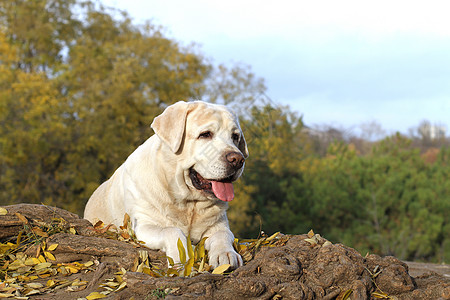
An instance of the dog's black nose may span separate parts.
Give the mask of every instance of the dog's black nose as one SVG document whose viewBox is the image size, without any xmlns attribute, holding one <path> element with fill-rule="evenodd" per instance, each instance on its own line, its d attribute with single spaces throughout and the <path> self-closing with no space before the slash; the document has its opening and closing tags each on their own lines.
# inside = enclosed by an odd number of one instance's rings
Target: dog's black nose
<svg viewBox="0 0 450 300">
<path fill-rule="evenodd" d="M 238 152 L 230 152 L 226 154 L 226 159 L 231 166 L 235 169 L 240 169 L 243 165 L 245 160 L 243 156 Z"/>
</svg>

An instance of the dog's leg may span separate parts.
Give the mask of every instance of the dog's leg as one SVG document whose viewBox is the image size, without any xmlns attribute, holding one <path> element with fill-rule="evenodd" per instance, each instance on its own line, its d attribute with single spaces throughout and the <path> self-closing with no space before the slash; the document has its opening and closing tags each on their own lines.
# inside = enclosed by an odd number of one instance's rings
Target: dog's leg
<svg viewBox="0 0 450 300">
<path fill-rule="evenodd" d="M 173 259 L 175 264 L 180 263 L 180 258 L 178 249 L 177 244 L 179 238 L 187 252 L 187 239 L 183 232 L 179 228 L 171 227 L 162 228 L 160 227 L 148 224 L 141 224 L 136 225 L 134 229 L 137 239 L 141 241 L 145 242 L 145 246 L 151 249 L 156 250 L 161 250 L 165 252 L 167 256 Z"/>
<path fill-rule="evenodd" d="M 230 264 L 232 268 L 236 268 L 243 265 L 242 257 L 234 250 L 233 246 L 234 236 L 228 228 L 224 228 L 211 234 L 205 243 L 205 247 L 208 252 L 209 258 L 209 264 L 215 268 L 218 266 L 225 264 Z"/>
</svg>

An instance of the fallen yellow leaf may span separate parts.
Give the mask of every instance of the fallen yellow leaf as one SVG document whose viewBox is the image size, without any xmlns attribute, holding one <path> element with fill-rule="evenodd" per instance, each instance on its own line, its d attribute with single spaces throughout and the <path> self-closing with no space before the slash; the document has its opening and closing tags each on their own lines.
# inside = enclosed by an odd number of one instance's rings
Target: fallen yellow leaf
<svg viewBox="0 0 450 300">
<path fill-rule="evenodd" d="M 116 292 L 121 290 L 125 288 L 127 284 L 127 282 L 125 281 L 123 281 L 116 290 Z"/>
<path fill-rule="evenodd" d="M 17 212 L 15 214 L 21 222 L 26 223 L 24 224 L 28 223 L 28 220 L 21 214 Z"/>
<path fill-rule="evenodd" d="M 43 262 L 45 263 L 41 263 L 35 266 L 35 270 L 38 270 L 36 271 L 51 267 L 52 263 L 48 262 Z"/>
<path fill-rule="evenodd" d="M 43 237 L 47 237 L 49 236 L 48 233 L 44 232 L 41 228 L 37 227 L 33 227 L 33 229 L 32 229 L 35 234 L 40 236 Z"/>
<path fill-rule="evenodd" d="M 32 257 L 25 260 L 25 265 L 30 266 L 36 265 L 42 262 L 40 261 L 39 260 L 39 259 Z"/>
<path fill-rule="evenodd" d="M 229 264 L 225 264 L 221 265 L 217 267 L 213 270 L 212 274 L 222 274 L 227 270 L 229 269 L 231 265 Z"/>
<path fill-rule="evenodd" d="M 6 215 L 8 212 L 5 208 L 1 207 L 0 208 L 0 215 Z"/>
<path fill-rule="evenodd" d="M 314 246 L 317 245 L 317 241 L 315 239 L 310 238 L 306 239 L 303 240 L 309 243 Z"/>
<path fill-rule="evenodd" d="M 34 289 L 38 289 L 43 287 L 43 284 L 37 283 L 30 283 L 25 285 L 28 287 Z"/>
<path fill-rule="evenodd" d="M 56 259 L 53 254 L 47 251 L 44 251 L 45 256 L 49 259 L 52 260 L 56 260 Z"/>
<path fill-rule="evenodd" d="M 40 294 L 41 292 L 41 291 L 34 289 L 30 291 L 25 294 L 25 296 L 35 295 L 36 294 Z"/>
<path fill-rule="evenodd" d="M 14 261 L 10 264 L 8 265 L 8 269 L 12 270 L 16 270 L 20 268 L 21 267 L 25 266 L 25 264 L 20 260 L 16 260 Z"/>
<path fill-rule="evenodd" d="M 14 295 L 16 294 L 4 293 L 0 293 L 0 298 L 8 298 L 16 296 Z"/>
<path fill-rule="evenodd" d="M 107 297 L 107 296 L 98 292 L 93 292 L 87 296 L 86 299 L 88 300 L 92 300 L 99 299 Z"/>
<path fill-rule="evenodd" d="M 205 261 L 205 257 L 203 257 L 201 261 L 200 265 L 198 269 L 198 272 L 202 272 L 204 269 Z"/>
<path fill-rule="evenodd" d="M 53 244 L 49 246 L 48 247 L 48 251 L 53 251 L 57 248 L 59 244 Z"/>
<path fill-rule="evenodd" d="M 79 269 L 76 268 L 71 266 L 66 266 L 66 269 L 70 271 L 72 273 L 78 273 Z"/>
<path fill-rule="evenodd" d="M 87 267 L 91 266 L 95 263 L 93 261 L 89 261 L 83 264 L 85 265 L 83 266 Z"/>
<path fill-rule="evenodd" d="M 266 241 L 270 241 L 274 239 L 280 232 L 277 232 L 275 233 L 266 239 Z"/>
<path fill-rule="evenodd" d="M 56 282 L 55 281 L 50 279 L 50 280 L 47 281 L 46 286 L 48 287 L 52 287 L 56 285 Z"/>
</svg>

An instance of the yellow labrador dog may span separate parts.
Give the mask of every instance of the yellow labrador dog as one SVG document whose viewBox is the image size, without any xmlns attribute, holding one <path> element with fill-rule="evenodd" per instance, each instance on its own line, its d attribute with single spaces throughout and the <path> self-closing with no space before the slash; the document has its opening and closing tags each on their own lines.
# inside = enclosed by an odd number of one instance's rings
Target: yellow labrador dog
<svg viewBox="0 0 450 300">
<path fill-rule="evenodd" d="M 107 224 L 121 225 L 125 214 L 129 214 L 136 237 L 152 249 L 161 249 L 176 262 L 180 261 L 177 244 L 179 238 L 185 246 L 189 234 L 193 243 L 197 243 L 204 237 L 208 237 L 204 246 L 208 250 L 210 264 L 214 267 L 224 264 L 230 264 L 235 268 L 242 265 L 242 259 L 233 247 L 234 236 L 229 228 L 226 212 L 229 203 L 234 197 L 233 182 L 242 174 L 245 160 L 248 156 L 247 146 L 237 118 L 225 106 L 196 101 L 194 102 L 178 102 L 166 108 L 162 114 L 155 118 L 151 126 L 156 134 L 152 136 L 132 153 L 128 158 L 115 172 L 110 179 L 102 184 L 93 194 L 86 205 L 84 217 L 93 223 L 100 220 Z"/>
</svg>

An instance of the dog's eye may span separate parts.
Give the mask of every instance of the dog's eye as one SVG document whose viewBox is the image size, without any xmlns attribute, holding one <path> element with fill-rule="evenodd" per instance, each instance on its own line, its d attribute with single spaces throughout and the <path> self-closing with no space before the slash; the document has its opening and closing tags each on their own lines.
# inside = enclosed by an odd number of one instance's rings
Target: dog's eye
<svg viewBox="0 0 450 300">
<path fill-rule="evenodd" d="M 202 132 L 199 136 L 198 138 L 200 139 L 204 138 L 205 139 L 212 138 L 213 135 L 211 131 L 204 131 L 206 132 Z"/>
<path fill-rule="evenodd" d="M 231 136 L 232 140 L 235 141 L 239 141 L 240 135 L 236 133 L 233 133 Z"/>
</svg>

